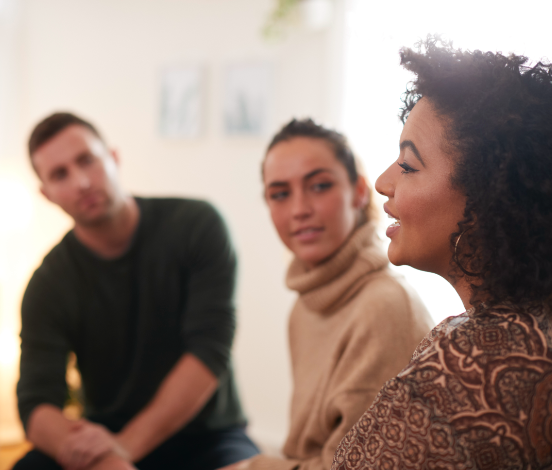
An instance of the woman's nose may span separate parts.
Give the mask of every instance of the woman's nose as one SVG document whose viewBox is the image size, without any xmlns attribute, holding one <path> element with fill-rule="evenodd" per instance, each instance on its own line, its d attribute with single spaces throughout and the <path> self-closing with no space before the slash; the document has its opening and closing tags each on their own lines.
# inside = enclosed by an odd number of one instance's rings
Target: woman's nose
<svg viewBox="0 0 552 470">
<path fill-rule="evenodd" d="M 312 213 L 312 208 L 307 197 L 304 194 L 300 193 L 294 196 L 292 203 L 292 215 L 294 218 L 303 219 L 311 215 Z"/>
<path fill-rule="evenodd" d="M 392 169 L 393 165 L 391 165 L 385 172 L 380 175 L 376 181 L 375 186 L 376 191 L 380 194 L 387 197 L 392 197 L 394 194 L 394 185 L 391 173 L 392 173 Z"/>
</svg>

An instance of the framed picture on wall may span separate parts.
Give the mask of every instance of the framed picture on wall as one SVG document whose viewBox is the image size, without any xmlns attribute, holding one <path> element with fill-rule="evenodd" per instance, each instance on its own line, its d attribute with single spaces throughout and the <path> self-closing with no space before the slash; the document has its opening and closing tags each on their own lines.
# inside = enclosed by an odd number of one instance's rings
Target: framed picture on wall
<svg viewBox="0 0 552 470">
<path fill-rule="evenodd" d="M 272 87 L 272 69 L 269 63 L 238 63 L 227 66 L 224 72 L 224 96 L 223 100 L 224 126 L 225 134 L 231 136 L 264 136 L 268 130 L 271 107 Z"/>
<path fill-rule="evenodd" d="M 159 127 L 160 134 L 164 137 L 179 138 L 197 138 L 202 134 L 204 117 L 204 69 L 200 66 L 183 66 L 164 69 L 161 79 Z"/>
</svg>

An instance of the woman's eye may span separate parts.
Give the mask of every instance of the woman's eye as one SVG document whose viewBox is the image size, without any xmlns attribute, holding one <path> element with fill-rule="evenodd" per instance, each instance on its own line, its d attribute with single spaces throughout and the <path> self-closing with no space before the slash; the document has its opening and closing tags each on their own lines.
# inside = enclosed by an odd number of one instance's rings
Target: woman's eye
<svg viewBox="0 0 552 470">
<path fill-rule="evenodd" d="M 333 185 L 333 183 L 329 182 L 320 182 L 322 183 L 317 183 L 313 185 L 312 184 L 312 189 L 316 192 L 322 192 L 332 187 Z"/>
<path fill-rule="evenodd" d="M 405 162 L 398 163 L 398 165 L 403 169 L 401 173 L 405 174 L 406 173 L 413 173 L 418 171 L 420 171 L 413 168 Z"/>
<path fill-rule="evenodd" d="M 277 192 L 271 193 L 269 196 L 270 199 L 275 200 L 281 200 L 287 197 L 289 193 L 288 191 L 279 191 Z"/>
</svg>

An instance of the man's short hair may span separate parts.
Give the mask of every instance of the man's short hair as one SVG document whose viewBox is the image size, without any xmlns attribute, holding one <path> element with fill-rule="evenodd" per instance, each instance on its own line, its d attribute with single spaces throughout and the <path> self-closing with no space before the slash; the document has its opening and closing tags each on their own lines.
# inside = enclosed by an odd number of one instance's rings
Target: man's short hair
<svg viewBox="0 0 552 470">
<path fill-rule="evenodd" d="M 28 145 L 29 156 L 32 158 L 32 156 L 36 150 L 63 130 L 72 125 L 79 125 L 88 129 L 102 141 L 104 140 L 94 125 L 87 121 L 71 113 L 65 112 L 57 112 L 47 117 L 38 123 L 33 130 L 29 138 Z"/>
</svg>

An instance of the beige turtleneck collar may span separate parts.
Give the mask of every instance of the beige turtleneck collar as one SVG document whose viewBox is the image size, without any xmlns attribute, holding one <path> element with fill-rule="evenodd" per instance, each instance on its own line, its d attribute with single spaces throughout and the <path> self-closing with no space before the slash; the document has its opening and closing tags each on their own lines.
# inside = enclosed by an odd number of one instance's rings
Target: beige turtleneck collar
<svg viewBox="0 0 552 470">
<path fill-rule="evenodd" d="M 369 222 L 356 229 L 352 235 L 338 251 L 330 258 L 309 271 L 303 263 L 295 257 L 288 270 L 286 281 L 287 287 L 300 293 L 300 298 L 310 310 L 325 313 L 335 310 L 352 296 L 363 283 L 362 279 L 368 274 L 381 269 L 388 264 L 387 256 L 381 247 L 381 243 L 376 233 L 375 223 Z"/>
</svg>

